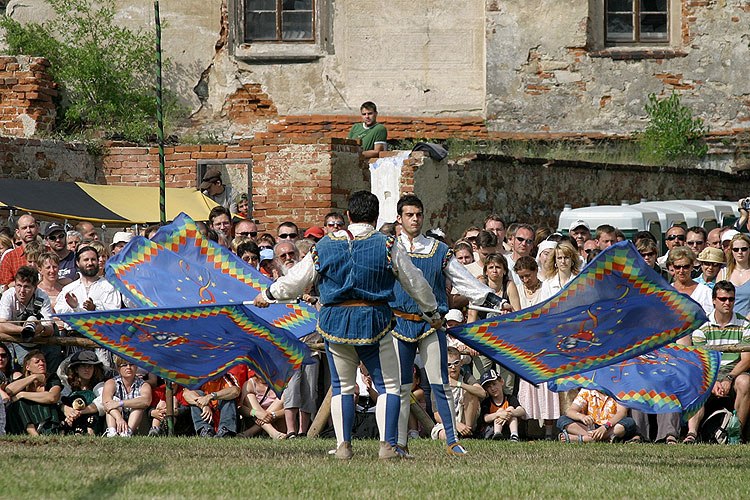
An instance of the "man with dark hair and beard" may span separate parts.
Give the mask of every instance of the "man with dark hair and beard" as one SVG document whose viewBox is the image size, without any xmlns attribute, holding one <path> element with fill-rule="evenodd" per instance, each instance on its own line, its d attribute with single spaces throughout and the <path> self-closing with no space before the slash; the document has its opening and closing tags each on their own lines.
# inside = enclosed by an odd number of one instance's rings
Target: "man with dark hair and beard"
<svg viewBox="0 0 750 500">
<path fill-rule="evenodd" d="M 99 272 L 99 256 L 97 250 L 90 246 L 83 246 L 76 254 L 76 261 L 79 272 L 79 279 L 63 287 L 58 297 L 54 308 L 56 313 L 62 313 L 119 309 L 122 303 L 122 299 L 119 292 L 102 276 L 98 276 Z"/>
</svg>

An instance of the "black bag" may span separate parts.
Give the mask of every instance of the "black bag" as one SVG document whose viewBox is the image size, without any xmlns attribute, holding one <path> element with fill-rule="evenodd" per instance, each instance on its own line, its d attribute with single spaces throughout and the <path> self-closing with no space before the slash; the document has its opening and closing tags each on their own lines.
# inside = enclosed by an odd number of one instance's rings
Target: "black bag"
<svg viewBox="0 0 750 500">
<path fill-rule="evenodd" d="M 714 412 L 703 420 L 700 431 L 701 439 L 703 442 L 715 444 L 727 444 L 728 440 L 727 428 L 732 416 L 732 412 L 723 408 Z"/>
</svg>

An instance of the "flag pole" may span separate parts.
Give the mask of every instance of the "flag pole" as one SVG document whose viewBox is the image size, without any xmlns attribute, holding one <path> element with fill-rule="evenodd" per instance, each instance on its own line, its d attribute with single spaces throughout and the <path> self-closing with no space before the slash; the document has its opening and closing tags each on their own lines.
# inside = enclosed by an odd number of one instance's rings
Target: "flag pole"
<svg viewBox="0 0 750 500">
<path fill-rule="evenodd" d="M 159 3 L 158 0 L 154 2 L 156 34 L 157 78 L 156 92 L 157 108 L 157 133 L 159 153 L 159 186 L 160 220 L 162 224 L 166 222 L 165 189 L 165 169 L 164 138 L 162 104 L 162 59 L 161 36 L 161 30 L 159 10 Z M 165 397 L 167 408 L 167 414 L 168 436 L 174 436 L 174 408 L 173 387 L 171 381 L 166 381 Z"/>
</svg>

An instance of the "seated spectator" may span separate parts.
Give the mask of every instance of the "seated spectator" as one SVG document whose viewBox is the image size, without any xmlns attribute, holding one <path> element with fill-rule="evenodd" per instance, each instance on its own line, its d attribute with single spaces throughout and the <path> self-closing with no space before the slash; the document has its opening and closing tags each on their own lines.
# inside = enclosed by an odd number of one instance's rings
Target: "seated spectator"
<svg viewBox="0 0 750 500">
<path fill-rule="evenodd" d="M 115 355 L 114 362 L 118 375 L 112 379 L 106 381 L 102 393 L 102 401 L 106 414 L 106 427 L 105 437 L 113 437 L 117 436 L 130 437 L 140 424 L 143 418 L 145 409 L 149 407 L 152 397 L 151 386 L 138 376 L 136 365 Z"/>
<path fill-rule="evenodd" d="M 4 436 L 6 433 L 6 425 L 7 421 L 6 410 L 6 406 L 10 401 L 10 397 L 5 391 L 8 381 L 8 379 L 4 373 L 0 371 L 0 436 Z"/>
<path fill-rule="evenodd" d="M 12 352 L 6 344 L 0 342 L 0 372 L 5 375 L 7 382 L 21 375 L 20 368 L 15 364 Z"/>
<path fill-rule="evenodd" d="M 61 392 L 61 381 L 53 374 L 48 376 L 47 365 L 44 354 L 38 350 L 32 350 L 24 357 L 21 377 L 13 379 L 6 387 L 5 392 L 10 398 L 11 403 L 7 408 L 7 432 L 13 434 L 21 434 L 26 433 L 33 436 L 44 434 L 58 433 L 60 429 L 60 416 L 57 405 Z"/>
<path fill-rule="evenodd" d="M 237 432 L 237 401 L 241 395 L 241 390 L 248 377 L 248 368 L 242 364 L 231 369 L 221 377 L 205 383 L 197 390 L 191 390 L 185 389 L 182 393 L 182 398 L 186 404 L 190 406 L 190 410 L 196 434 L 201 437 L 234 437 Z"/>
<path fill-rule="evenodd" d="M 263 431 L 273 439 L 285 439 L 289 436 L 285 433 L 285 422 L 282 402 L 259 375 L 250 370 L 248 379 L 243 386 L 240 399 L 239 411 L 242 416 L 251 419 L 252 425 L 241 433 L 241 437 L 252 437 Z"/>
<path fill-rule="evenodd" d="M 712 291 L 713 311 L 708 317 L 708 321 L 688 337 L 679 342 L 701 346 L 729 345 L 750 342 L 750 323 L 746 318 L 735 311 L 736 287 L 729 281 L 723 280 L 716 283 Z M 747 372 L 750 368 L 750 352 L 735 353 L 723 351 L 717 379 L 712 389 L 712 394 L 706 404 L 711 405 L 719 404 L 736 410 L 743 430 L 747 421 L 750 405 L 750 376 Z M 698 428 L 705 414 L 704 406 L 688 420 L 688 434 L 683 442 L 690 444 L 697 442 Z"/>
<path fill-rule="evenodd" d="M 46 293 L 50 300 L 51 304 L 54 304 L 59 294 L 63 288 L 63 284 L 60 283 L 59 276 L 59 259 L 58 255 L 52 252 L 45 252 L 40 255 L 37 261 L 37 268 L 41 277 L 41 280 L 38 285 L 38 289 Z"/>
<path fill-rule="evenodd" d="M 414 365 L 413 374 L 413 379 L 411 392 L 415 402 L 424 410 L 426 410 L 427 401 L 426 400 L 426 394 L 421 385 L 422 378 L 421 371 L 416 365 Z M 421 431 L 423 430 L 417 418 L 410 412 L 408 424 L 408 430 L 407 434 L 409 439 L 415 439 L 421 437 Z M 372 380 L 368 373 L 368 377 L 370 378 L 369 385 L 372 386 Z"/>
<path fill-rule="evenodd" d="M 58 369 L 58 375 L 63 384 L 60 407 L 63 414 L 62 430 L 66 433 L 100 435 L 104 430 L 104 419 L 99 416 L 105 415 L 102 400 L 105 379 L 103 364 L 93 351 L 85 350 L 76 352 L 64 360 Z"/>
<path fill-rule="evenodd" d="M 486 393 L 474 376 L 467 372 L 461 370 L 462 363 L 461 354 L 455 347 L 448 347 L 447 352 L 449 383 L 451 387 L 455 406 L 456 420 L 456 432 L 461 436 L 468 437 L 474 435 L 474 428 L 477 421 L 480 400 L 486 397 Z M 438 412 L 434 411 L 434 417 L 437 423 L 432 429 L 431 436 L 433 440 L 446 440 L 446 435 L 443 423 Z M 431 400 L 432 408 L 438 408 L 432 393 Z"/>
<path fill-rule="evenodd" d="M 698 256 L 698 261 L 701 267 L 701 274 L 694 280 L 697 282 L 705 285 L 712 289 L 713 289 L 716 283 L 717 277 L 721 269 L 725 263 L 725 258 L 724 254 L 721 250 L 711 247 L 705 247 Z"/>
<path fill-rule="evenodd" d="M 526 412 L 514 396 L 506 396 L 503 390 L 504 384 L 502 377 L 493 368 L 482 374 L 480 381 L 482 387 L 488 395 L 481 403 L 479 417 L 479 435 L 485 439 L 499 440 L 506 436 L 513 442 L 519 442 L 518 428 L 520 419 L 526 418 Z"/>
<path fill-rule="evenodd" d="M 595 390 L 581 389 L 566 413 L 559 418 L 557 424 L 558 428 L 561 432 L 559 436 L 560 441 L 567 442 L 575 441 L 582 442 L 628 440 L 636 434 L 636 425 L 632 418 L 627 416 L 627 409 L 611 397 Z"/>
<path fill-rule="evenodd" d="M 708 286 L 698 283 L 691 278 L 691 275 L 695 260 L 695 256 L 691 250 L 685 246 L 678 246 L 671 249 L 666 261 L 667 269 L 674 278 L 672 285 L 679 292 L 689 296 L 699 304 L 707 315 L 711 313 L 713 309 L 711 297 L 711 290 Z"/>
</svg>

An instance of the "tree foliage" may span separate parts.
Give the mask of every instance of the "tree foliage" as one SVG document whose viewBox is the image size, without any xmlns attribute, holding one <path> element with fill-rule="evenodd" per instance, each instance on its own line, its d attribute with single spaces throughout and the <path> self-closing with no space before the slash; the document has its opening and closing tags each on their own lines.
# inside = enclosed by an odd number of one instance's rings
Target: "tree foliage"
<svg viewBox="0 0 750 500">
<path fill-rule="evenodd" d="M 90 131 L 111 137 L 121 137 L 128 140 L 143 141 L 156 133 L 155 69 L 156 65 L 155 36 L 139 30 L 134 31 L 115 23 L 114 0 L 46 0 L 56 13 L 56 17 L 46 22 L 22 24 L 5 15 L 0 24 L 5 31 L 4 40 L 12 54 L 46 57 L 51 62 L 50 73 L 59 86 L 60 98 L 57 103 L 58 113 L 58 130 L 70 133 Z M 172 104 L 165 107 L 165 114 L 174 115 L 180 111 L 171 99 Z"/>
<path fill-rule="evenodd" d="M 649 102 L 645 107 L 649 120 L 649 124 L 639 138 L 643 152 L 648 156 L 657 161 L 665 161 L 681 159 L 699 159 L 706 155 L 708 148 L 704 140 L 709 131 L 709 127 L 705 125 L 701 118 L 693 116 L 691 108 L 682 104 L 679 95 L 673 92 L 669 97 L 661 100 L 654 94 L 649 94 Z"/>
</svg>

